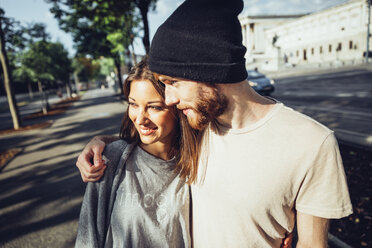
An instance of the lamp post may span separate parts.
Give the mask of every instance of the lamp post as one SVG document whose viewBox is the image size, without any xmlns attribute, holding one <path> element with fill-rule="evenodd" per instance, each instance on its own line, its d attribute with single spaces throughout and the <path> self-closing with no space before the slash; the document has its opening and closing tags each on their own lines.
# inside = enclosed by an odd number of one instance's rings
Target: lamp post
<svg viewBox="0 0 372 248">
<path fill-rule="evenodd" d="M 367 44 L 366 53 L 365 60 L 366 58 L 366 63 L 368 63 L 369 55 L 369 47 L 370 31 L 370 16 L 371 0 L 367 0 L 368 8 L 368 12 L 367 29 L 367 41 L 366 45 Z"/>
</svg>

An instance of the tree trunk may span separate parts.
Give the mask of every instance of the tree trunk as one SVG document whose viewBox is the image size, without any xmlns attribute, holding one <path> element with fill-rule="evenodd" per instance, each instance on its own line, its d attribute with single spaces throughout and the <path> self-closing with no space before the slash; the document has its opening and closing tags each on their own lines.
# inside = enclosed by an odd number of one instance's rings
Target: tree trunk
<svg viewBox="0 0 372 248">
<path fill-rule="evenodd" d="M 39 80 L 38 83 L 38 87 L 40 94 L 41 92 L 42 99 L 41 97 L 41 102 L 43 114 L 47 114 L 47 110 L 46 97 L 45 93 L 43 89 L 42 83 Z"/>
<path fill-rule="evenodd" d="M 75 70 L 73 73 L 75 85 L 76 90 L 76 94 L 79 94 L 79 90 L 78 86 L 79 82 L 78 74 Z"/>
<path fill-rule="evenodd" d="M 45 89 L 44 92 L 45 101 L 46 109 L 47 111 L 51 109 L 50 108 L 49 101 L 48 102 L 49 98 L 49 92 L 50 94 L 49 89 Z M 44 114 L 46 114 L 45 112 Z"/>
<path fill-rule="evenodd" d="M 117 70 L 117 74 L 119 86 L 121 95 L 124 95 L 123 86 L 121 70 L 121 65 L 120 58 L 119 56 L 121 55 L 117 55 L 114 60 L 116 69 Z"/>
<path fill-rule="evenodd" d="M 19 129 L 21 125 L 21 121 L 20 117 L 16 100 L 12 86 L 12 79 L 11 74 L 9 68 L 9 64 L 7 54 L 5 48 L 5 43 L 4 34 L 2 28 L 2 21 L 0 17 L 0 58 L 2 66 L 4 78 L 4 85 L 7 95 L 9 108 L 12 116 L 13 124 L 14 129 Z"/>
<path fill-rule="evenodd" d="M 68 98 L 71 98 L 72 96 L 72 92 L 71 87 L 69 79 L 66 83 L 66 91 Z"/>
<path fill-rule="evenodd" d="M 31 84 L 32 83 L 28 81 L 27 85 L 28 89 L 29 96 L 30 100 L 34 100 L 33 99 L 34 95 L 33 97 L 33 92 Z"/>
<path fill-rule="evenodd" d="M 146 53 L 147 54 L 149 53 L 150 47 L 149 31 L 148 16 L 149 2 L 151 1 L 140 0 L 137 4 L 137 6 L 140 10 L 141 15 L 143 23 L 144 33 L 142 40 Z"/>
<path fill-rule="evenodd" d="M 133 42 L 132 40 L 131 45 L 132 50 L 131 55 L 133 65 L 136 65 L 137 63 L 136 55 L 135 52 Z"/>
</svg>

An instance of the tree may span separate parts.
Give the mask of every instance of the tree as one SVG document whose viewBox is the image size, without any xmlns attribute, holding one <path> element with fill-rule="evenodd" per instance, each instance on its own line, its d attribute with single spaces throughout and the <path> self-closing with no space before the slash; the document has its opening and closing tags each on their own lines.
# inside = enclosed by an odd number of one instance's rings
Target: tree
<svg viewBox="0 0 372 248">
<path fill-rule="evenodd" d="M 50 39 L 50 35 L 46 31 L 46 25 L 42 23 L 29 23 L 26 27 L 19 25 L 13 35 L 14 38 L 10 37 L 10 41 L 9 41 L 12 45 L 12 61 L 14 65 L 13 75 L 14 81 L 22 82 L 26 82 L 28 89 L 30 98 L 33 99 L 33 93 L 31 84 L 33 83 L 35 77 L 33 71 L 22 64 L 22 58 L 23 54 L 32 43 L 36 42 L 41 40 L 46 41 Z"/>
<path fill-rule="evenodd" d="M 148 11 L 155 8 L 157 0 L 86 0 L 82 1 L 76 0 L 44 0 L 53 4 L 51 11 L 59 22 L 59 24 L 64 31 L 72 33 L 78 49 L 78 53 L 92 55 L 95 59 L 101 56 L 110 57 L 114 59 L 120 89 L 123 95 L 122 83 L 121 66 L 124 55 L 129 51 L 130 45 L 132 49 L 132 60 L 135 65 L 136 59 L 134 52 L 133 41 L 138 34 L 137 30 L 141 19 L 143 24 L 143 44 L 148 54 L 150 45 L 149 36 Z M 139 11 L 141 18 L 138 18 L 138 12 L 135 10 Z M 128 66 L 131 63 L 127 62 Z"/>
<path fill-rule="evenodd" d="M 122 85 L 123 86 L 121 74 L 121 57 L 120 53 L 115 51 L 113 44 L 109 42 L 106 38 L 108 34 L 104 31 L 93 29 L 88 26 L 79 28 L 75 32 L 74 40 L 77 45 L 76 45 L 78 53 L 77 57 L 84 57 L 84 55 L 89 55 L 96 59 L 100 58 L 101 56 L 105 57 L 109 57 L 113 59 L 115 63 L 116 71 L 117 76 L 119 85 L 121 90 L 121 94 L 124 94 Z"/>
<path fill-rule="evenodd" d="M 10 70 L 8 58 L 6 50 L 6 43 L 5 36 L 6 38 L 3 28 L 3 23 L 6 18 L 4 15 L 5 12 L 0 8 L 0 57 L 2 68 L 4 80 L 4 85 L 6 90 L 8 101 L 8 103 L 12 118 L 13 122 L 13 126 L 16 130 L 20 128 L 21 124 L 21 120 L 20 118 L 16 100 L 14 93 L 12 84 L 13 84 L 11 71 Z"/>
<path fill-rule="evenodd" d="M 50 68 L 53 62 L 51 57 L 49 56 L 48 49 L 48 42 L 43 40 L 35 43 L 31 44 L 28 50 L 23 54 L 22 59 L 22 65 L 26 68 L 31 71 L 33 76 L 32 80 L 38 84 L 38 89 L 42 96 L 42 110 L 45 115 L 48 110 L 49 106 L 48 102 L 47 93 L 45 90 L 47 86 L 47 82 L 55 79 L 51 73 Z"/>
<path fill-rule="evenodd" d="M 65 31 L 71 33 L 76 44 L 77 52 L 77 57 L 83 57 L 89 55 L 96 59 L 102 56 L 106 57 L 110 57 L 114 59 L 117 73 L 118 83 L 123 94 L 121 70 L 122 58 L 121 52 L 123 52 L 115 37 L 111 36 L 112 32 L 116 34 L 121 33 L 121 38 L 119 42 L 125 41 L 124 47 L 128 47 L 130 43 L 130 39 L 125 37 L 133 37 L 128 30 L 131 30 L 133 22 L 126 21 L 131 19 L 129 10 L 131 6 L 128 1 L 122 0 L 111 0 L 107 1 L 95 0 L 87 0 L 83 1 L 71 0 L 66 1 L 56 0 L 48 0 L 53 3 L 51 11 L 57 19 L 61 28 Z M 121 12 L 118 10 L 126 10 Z M 110 35 L 111 39 L 107 39 Z"/>
<path fill-rule="evenodd" d="M 95 26 L 98 24 L 105 24 L 106 27 L 110 26 L 117 27 L 121 28 L 128 27 L 131 29 L 138 27 L 137 16 L 136 8 L 138 10 L 141 17 L 143 27 L 143 34 L 142 41 L 147 54 L 150 46 L 149 32 L 148 15 L 149 10 L 155 10 L 156 6 L 157 0 L 86 0 L 82 1 L 76 0 L 45 0 L 47 2 L 53 4 L 51 11 L 59 21 L 61 26 L 64 26 L 71 21 L 71 16 L 79 16 L 91 21 Z M 130 19 L 130 17 L 135 21 L 126 25 Z M 133 34 L 138 35 L 134 31 Z M 125 20 L 124 25 L 123 24 L 123 20 Z"/>
<path fill-rule="evenodd" d="M 100 66 L 99 62 L 93 60 L 93 59 L 86 57 L 80 57 L 76 58 L 76 61 L 82 66 L 78 74 L 78 77 L 84 81 L 89 81 L 96 78 L 99 74 L 100 70 Z"/>
<path fill-rule="evenodd" d="M 69 76 L 71 71 L 71 63 L 68 57 L 68 53 L 61 43 L 55 42 L 57 43 L 41 40 L 34 43 L 30 44 L 29 48 L 22 54 L 21 62 L 22 66 L 19 68 L 31 78 L 31 80 L 38 83 L 39 92 L 42 94 L 42 109 L 44 114 L 46 114 L 49 106 L 47 92 L 45 91 L 50 83 L 55 82 L 58 80 L 63 82 L 67 85 L 69 80 Z"/>
<path fill-rule="evenodd" d="M 75 86 L 77 93 L 79 93 L 79 85 L 80 83 L 79 76 L 78 76 L 84 68 L 84 66 L 79 62 L 77 57 L 76 57 L 72 59 L 72 63 L 71 65 L 72 67 L 74 80 Z"/>
<path fill-rule="evenodd" d="M 28 45 L 29 44 L 38 41 L 42 40 L 45 41 L 50 40 L 50 36 L 46 31 L 46 25 L 43 23 L 29 23 L 24 29 L 26 36 L 25 38 Z"/>
<path fill-rule="evenodd" d="M 58 42 L 48 43 L 48 52 L 50 57 L 53 64 L 50 68 L 50 71 L 56 81 L 62 82 L 62 84 L 66 86 L 66 91 L 68 96 L 71 97 L 71 93 L 70 76 L 72 69 L 71 61 L 68 56 L 68 52 L 61 43 Z"/>
<path fill-rule="evenodd" d="M 142 18 L 144 34 L 143 39 L 142 37 L 143 44 L 145 48 L 147 54 L 149 53 L 150 45 L 149 32 L 148 17 L 148 13 L 150 9 L 155 10 L 156 6 L 157 0 L 133 0 L 136 6 L 139 10 Z"/>
<path fill-rule="evenodd" d="M 33 94 L 32 85 L 34 76 L 34 72 L 29 68 L 25 67 L 25 66 L 21 64 L 14 69 L 12 74 L 15 81 L 22 82 L 26 82 L 27 84 L 27 86 L 30 100 L 31 98 L 32 100 L 34 96 Z"/>
</svg>

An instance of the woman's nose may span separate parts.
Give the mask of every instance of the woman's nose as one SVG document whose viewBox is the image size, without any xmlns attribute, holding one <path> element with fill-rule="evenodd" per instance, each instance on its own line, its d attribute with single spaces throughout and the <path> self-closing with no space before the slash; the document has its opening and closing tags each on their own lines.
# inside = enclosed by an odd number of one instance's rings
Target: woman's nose
<svg viewBox="0 0 372 248">
<path fill-rule="evenodd" d="M 136 118 L 136 122 L 139 126 L 140 125 L 145 123 L 147 119 L 147 115 L 146 115 L 145 111 L 141 110 L 141 112 L 140 110 Z"/>
</svg>

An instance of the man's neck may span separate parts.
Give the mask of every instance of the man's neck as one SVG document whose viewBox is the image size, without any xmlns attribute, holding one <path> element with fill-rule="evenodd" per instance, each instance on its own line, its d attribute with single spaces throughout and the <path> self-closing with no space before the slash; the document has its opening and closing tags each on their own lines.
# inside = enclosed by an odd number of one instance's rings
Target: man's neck
<svg viewBox="0 0 372 248">
<path fill-rule="evenodd" d="M 271 110 L 275 103 L 274 101 L 267 98 L 259 95 L 251 88 L 246 80 L 239 83 L 233 84 L 218 84 L 219 91 L 226 96 L 228 100 L 228 107 L 223 114 L 216 120 L 223 126 L 234 129 L 244 128 L 253 124 L 265 117 L 266 114 Z"/>
</svg>

